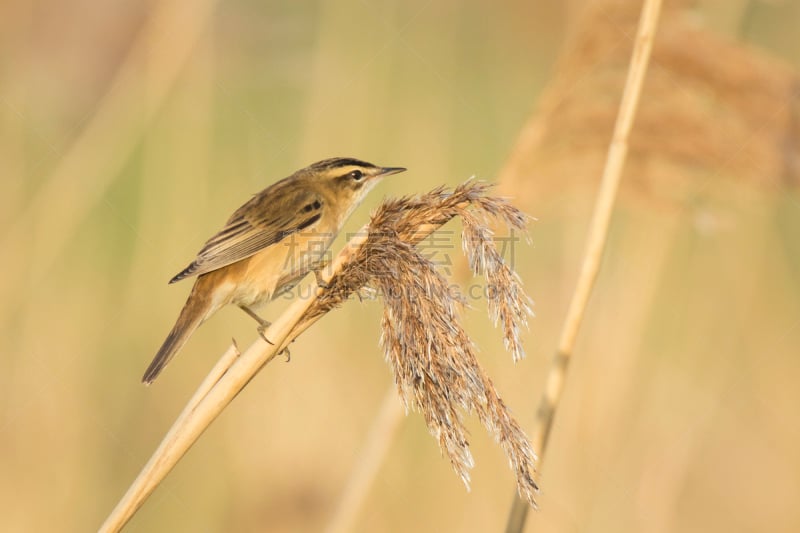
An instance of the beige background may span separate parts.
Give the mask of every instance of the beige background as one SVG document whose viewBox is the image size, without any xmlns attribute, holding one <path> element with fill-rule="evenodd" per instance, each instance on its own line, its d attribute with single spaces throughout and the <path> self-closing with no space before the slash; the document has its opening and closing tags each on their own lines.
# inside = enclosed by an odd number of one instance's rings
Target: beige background
<svg viewBox="0 0 800 533">
<path fill-rule="evenodd" d="M 101 523 L 231 337 L 246 345 L 256 336 L 252 321 L 237 310 L 224 310 L 197 333 L 152 388 L 140 386 L 140 375 L 173 323 L 190 285 L 166 285 L 234 209 L 269 183 L 317 159 L 343 154 L 410 170 L 381 184 L 347 226 L 356 229 L 383 195 L 411 194 L 476 176 L 492 179 L 500 174 L 542 92 L 559 74 L 559 57 L 583 2 L 344 2 L 10 1 L 0 4 L 0 346 L 0 531 L 91 531 Z M 671 188 L 668 172 L 654 194 L 627 190 L 614 221 L 606 263 L 593 298 L 546 457 L 539 512 L 531 516 L 528 531 L 796 531 L 800 526 L 800 204 L 796 187 L 710 178 L 690 195 L 659 197 Z M 352 303 L 326 317 L 293 346 L 291 364 L 276 361 L 262 372 L 195 446 L 129 525 L 128 531 L 320 531 L 328 522 L 392 377 L 378 345 L 379 303 Z M 531 226 L 532 245 L 517 244 L 515 260 L 538 313 L 525 337 L 528 359 L 514 366 L 477 300 L 465 317 L 486 368 L 523 425 L 529 428 L 579 264 L 596 173 L 576 164 L 574 175 L 589 185 L 565 190 L 546 166 L 525 175 L 536 187 L 506 187 L 521 207 L 540 220 Z M 473 418 L 470 423 L 475 466 L 471 492 L 466 492 L 415 413 L 403 422 L 357 523 L 356 531 L 501 531 L 514 487 L 503 454 Z M 699 2 L 686 12 L 695 25 L 796 71 L 800 57 L 796 34 L 800 1 Z M 580 102 L 613 107 L 619 95 L 610 90 L 581 92 Z M 735 153 L 746 144 L 729 142 L 727 122 L 719 121 L 720 143 Z M 456 248 L 450 249 L 455 279 L 467 284 Z M 264 313 L 276 317 L 282 302 Z M 561 162 L 573 155 L 554 151 Z"/>
</svg>

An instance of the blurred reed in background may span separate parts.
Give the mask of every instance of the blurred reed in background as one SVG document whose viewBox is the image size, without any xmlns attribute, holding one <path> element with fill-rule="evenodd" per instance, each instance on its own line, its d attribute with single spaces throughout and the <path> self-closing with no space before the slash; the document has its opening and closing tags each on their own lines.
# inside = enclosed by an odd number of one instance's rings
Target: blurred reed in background
<svg viewBox="0 0 800 533">
<path fill-rule="evenodd" d="M 84 531 L 96 528 L 135 475 L 195 386 L 233 336 L 246 344 L 257 334 L 239 312 L 223 312 L 199 331 L 160 383 L 146 390 L 137 379 L 170 326 L 189 289 L 165 283 L 248 195 L 311 161 L 340 154 L 407 166 L 411 171 L 372 194 L 407 194 L 477 176 L 500 179 L 515 203 L 540 221 L 532 226 L 533 247 L 516 242 L 514 262 L 536 304 L 537 317 L 524 337 L 528 359 L 512 366 L 478 299 L 465 318 L 486 369 L 523 426 L 530 421 L 578 266 L 589 211 L 630 48 L 629 13 L 638 13 L 638 2 L 603 2 L 587 13 L 582 2 L 352 2 L 70 2 L 8 1 L 0 5 L 0 361 L 0 527 L 5 531 Z M 800 359 L 800 203 L 797 185 L 797 44 L 798 2 L 708 2 L 680 5 L 656 48 L 640 114 L 608 254 L 556 422 L 532 530 L 541 531 L 794 531 L 800 526 L 800 414 Z M 319 531 L 328 520 L 391 378 L 378 345 L 380 306 L 352 303 L 330 314 L 293 347 L 291 364 L 273 365 L 260 375 L 192 450 L 129 526 L 129 531 Z M 502 454 L 472 419 L 472 492 L 466 493 L 433 443 L 420 416 L 405 420 L 358 522 L 358 531 L 487 531 L 502 528 L 514 483 Z M 352 230 L 364 222 L 371 203 L 352 216 Z M 465 264 L 454 264 L 454 277 L 470 284 Z"/>
</svg>

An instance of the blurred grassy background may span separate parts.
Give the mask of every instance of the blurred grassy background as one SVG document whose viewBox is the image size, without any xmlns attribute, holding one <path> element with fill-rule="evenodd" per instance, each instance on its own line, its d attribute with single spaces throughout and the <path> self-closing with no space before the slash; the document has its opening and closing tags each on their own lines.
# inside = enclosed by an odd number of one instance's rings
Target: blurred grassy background
<svg viewBox="0 0 800 533">
<path fill-rule="evenodd" d="M 549 80 L 581 2 L 268 2 L 6 1 L 0 5 L 0 232 L 3 272 L 0 286 L 0 531 L 84 531 L 96 528 L 137 473 L 201 378 L 234 336 L 244 346 L 256 336 L 252 322 L 237 310 L 224 310 L 200 330 L 152 388 L 140 386 L 139 377 L 174 320 L 190 286 L 165 284 L 248 195 L 313 160 L 342 154 L 411 170 L 384 182 L 353 218 L 347 229 L 358 228 L 381 194 L 406 194 L 498 173 Z M 800 359 L 800 204 L 797 192 L 742 183 L 717 189 L 712 181 L 694 204 L 671 210 L 646 202 L 624 204 L 616 219 L 610 247 L 554 431 L 543 477 L 542 511 L 531 517 L 530 531 L 796 531 L 800 526 Z M 351 304 L 325 318 L 294 345 L 291 364 L 273 363 L 254 381 L 198 443 L 133 520 L 129 531 L 319 531 L 329 519 L 391 376 L 378 347 L 378 303 Z M 416 414 L 404 422 L 358 523 L 357 531 L 498 531 L 504 522 L 514 484 L 503 455 L 473 420 L 473 491 L 466 493 Z M 466 316 L 487 368 L 523 425 L 530 424 L 578 266 L 593 188 L 563 193 L 552 182 L 547 195 L 520 188 L 517 201 L 541 220 L 532 227 L 533 246 L 517 248 L 516 263 L 536 304 L 525 361 L 515 367 L 479 308 Z M 800 61 L 796 32 L 800 2 L 709 2 L 692 7 L 697 24 L 795 65 Z"/>
</svg>

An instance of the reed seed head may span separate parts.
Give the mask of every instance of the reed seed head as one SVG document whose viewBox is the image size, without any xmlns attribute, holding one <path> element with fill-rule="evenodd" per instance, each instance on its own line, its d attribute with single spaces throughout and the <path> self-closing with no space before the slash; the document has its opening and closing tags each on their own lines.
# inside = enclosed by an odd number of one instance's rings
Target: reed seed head
<svg viewBox="0 0 800 533">
<path fill-rule="evenodd" d="M 386 358 L 393 370 L 398 391 L 406 408 L 422 413 L 429 430 L 456 472 L 469 488 L 469 469 L 475 464 L 470 452 L 463 413 L 474 413 L 503 449 L 515 474 L 520 495 L 535 507 L 534 495 L 538 492 L 535 468 L 536 457 L 529 440 L 499 395 L 490 379 L 478 362 L 475 347 L 462 325 L 459 314 L 464 299 L 415 245 L 452 218 L 461 217 L 463 225 L 462 247 L 474 272 L 485 277 L 489 286 L 488 308 L 491 319 L 502 326 L 505 347 L 517 361 L 524 355 L 519 333 L 531 311 L 529 298 L 525 294 L 518 276 L 503 259 L 494 242 L 490 222 L 500 222 L 512 230 L 524 231 L 528 217 L 503 199 L 488 195 L 489 185 L 469 180 L 451 191 L 438 188 L 425 195 L 388 200 L 373 214 L 363 243 L 334 275 L 307 315 L 313 317 L 343 303 L 349 296 L 365 287 L 370 287 L 382 294 L 384 303 L 381 340 Z"/>
</svg>

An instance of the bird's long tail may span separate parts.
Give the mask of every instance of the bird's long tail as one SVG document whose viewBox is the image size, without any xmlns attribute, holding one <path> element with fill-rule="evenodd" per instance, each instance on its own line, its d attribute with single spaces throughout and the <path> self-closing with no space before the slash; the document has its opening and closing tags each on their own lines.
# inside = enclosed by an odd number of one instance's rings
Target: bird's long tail
<svg viewBox="0 0 800 533">
<path fill-rule="evenodd" d="M 171 359 L 184 345 L 188 339 L 194 332 L 216 309 L 211 302 L 205 291 L 197 290 L 201 277 L 194 287 L 175 324 L 145 372 L 141 381 L 148 385 L 152 383 Z"/>
</svg>

